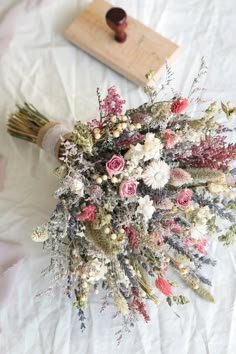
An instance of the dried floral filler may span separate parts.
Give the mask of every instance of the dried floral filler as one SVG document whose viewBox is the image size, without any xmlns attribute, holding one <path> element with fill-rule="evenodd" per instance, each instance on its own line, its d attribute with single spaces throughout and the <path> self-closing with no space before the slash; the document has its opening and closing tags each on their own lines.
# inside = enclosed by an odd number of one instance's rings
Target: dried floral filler
<svg viewBox="0 0 236 354">
<path fill-rule="evenodd" d="M 137 108 L 123 112 L 124 101 L 113 86 L 109 89 L 106 98 L 102 100 L 98 91 L 100 118 L 87 123 L 77 122 L 72 133 L 60 124 L 51 122 L 31 105 L 18 106 L 18 111 L 9 118 L 8 130 L 11 135 L 36 143 L 62 162 L 56 172 L 61 179 L 60 188 L 54 193 L 58 201 L 55 209 L 47 223 L 35 228 L 31 239 L 44 243 L 44 248 L 51 254 L 51 262 L 47 270 L 54 275 L 54 283 L 62 285 L 68 297 L 72 299 L 81 320 L 81 329 L 85 328 L 85 310 L 88 306 L 90 292 L 97 294 L 102 287 L 105 292 L 103 308 L 112 299 L 118 313 L 123 315 L 125 326 L 132 325 L 141 314 L 145 321 L 150 320 L 145 301 L 151 301 L 158 305 L 163 298 L 170 305 L 187 303 L 188 299 L 180 293 L 180 287 L 173 276 L 173 271 L 199 295 L 210 302 L 215 301 L 208 288 L 212 283 L 202 273 L 204 266 L 215 266 L 215 261 L 208 257 L 208 235 L 218 232 L 217 239 L 227 245 L 233 243 L 236 231 L 235 216 L 235 177 L 231 162 L 236 158 L 236 146 L 227 143 L 226 136 L 230 129 L 218 123 L 215 117 L 224 113 L 229 120 L 236 111 L 230 102 L 219 107 L 217 101 L 211 104 L 194 119 L 186 113 L 190 108 L 192 99 L 176 95 L 170 100 L 158 101 L 159 93 L 152 87 L 145 87 L 149 101 Z M 190 96 L 194 96 L 199 79 L 195 78 Z M 228 228 L 222 231 L 220 227 L 223 218 Z M 202 63 L 199 76 L 206 69 Z"/>
</svg>

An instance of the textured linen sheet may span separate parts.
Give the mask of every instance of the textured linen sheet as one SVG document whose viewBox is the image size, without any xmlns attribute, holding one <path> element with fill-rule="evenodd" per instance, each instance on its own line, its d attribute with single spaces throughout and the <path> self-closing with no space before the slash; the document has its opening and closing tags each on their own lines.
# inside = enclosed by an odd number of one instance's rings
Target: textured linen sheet
<svg viewBox="0 0 236 354">
<path fill-rule="evenodd" d="M 236 310 L 235 305 L 236 283 L 236 247 L 225 249 L 213 240 L 209 250 L 212 257 L 218 259 L 218 266 L 208 271 L 213 284 L 212 290 L 217 302 L 209 305 L 183 286 L 183 290 L 192 303 L 174 310 L 163 303 L 160 307 L 148 305 L 152 321 L 148 325 L 141 320 L 129 335 L 125 335 L 118 348 L 114 333 L 120 329 L 121 319 L 112 317 L 115 311 L 111 305 L 101 314 L 102 296 L 91 296 L 91 304 L 87 312 L 87 330 L 82 334 L 76 312 L 61 290 L 57 290 L 54 295 L 38 295 L 47 290 L 48 280 L 40 275 L 49 260 L 39 244 L 33 243 L 30 238 L 33 227 L 46 221 L 55 204 L 53 192 L 59 183 L 52 172 L 57 163 L 35 146 L 13 138 L 6 134 L 5 126 L 7 115 L 15 109 L 15 103 L 30 102 L 49 117 L 63 123 L 71 129 L 76 119 L 88 120 L 97 116 L 96 88 L 100 87 L 104 94 L 111 85 L 116 84 L 127 102 L 126 107 L 137 106 L 146 100 L 142 90 L 72 45 L 63 38 L 63 31 L 72 20 L 90 2 L 82 0 L 0 0 L 0 153 L 7 161 L 6 173 L 1 173 L 0 212 L 0 257 L 5 260 L 0 273 L 0 354 L 7 354 L 180 354 L 236 354 Z M 173 41 L 181 45 L 181 53 L 172 68 L 175 73 L 174 85 L 186 97 L 200 64 L 200 58 L 204 56 L 210 70 L 201 83 L 207 90 L 206 97 L 215 100 L 232 100 L 236 104 L 236 0 L 112 0 L 112 4 L 125 8 L 129 14 Z M 234 138 L 232 134 L 229 138 L 233 143 Z M 5 245 L 7 241 L 11 243 L 11 247 Z"/>
</svg>

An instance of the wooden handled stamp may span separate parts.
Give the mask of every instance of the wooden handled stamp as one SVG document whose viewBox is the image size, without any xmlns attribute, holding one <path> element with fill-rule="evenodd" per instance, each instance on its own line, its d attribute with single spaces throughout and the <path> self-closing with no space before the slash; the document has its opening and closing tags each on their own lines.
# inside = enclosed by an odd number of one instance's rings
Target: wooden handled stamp
<svg viewBox="0 0 236 354">
<path fill-rule="evenodd" d="M 180 48 L 174 43 L 130 16 L 126 14 L 125 10 L 119 8 L 115 8 L 110 4 L 103 0 L 94 0 L 72 23 L 65 31 L 65 37 L 74 44 L 106 65 L 136 84 L 142 86 L 146 85 L 151 82 L 145 76 L 151 69 L 154 74 L 151 83 L 160 77 L 165 70 L 165 61 L 171 62 L 175 58 Z"/>
<path fill-rule="evenodd" d="M 127 27 L 128 23 L 127 16 L 126 12 L 122 9 L 117 7 L 112 7 L 106 14 L 106 21 L 108 25 L 115 33 L 115 40 L 121 43 L 125 42 L 127 36 L 125 32 L 125 28 Z"/>
</svg>

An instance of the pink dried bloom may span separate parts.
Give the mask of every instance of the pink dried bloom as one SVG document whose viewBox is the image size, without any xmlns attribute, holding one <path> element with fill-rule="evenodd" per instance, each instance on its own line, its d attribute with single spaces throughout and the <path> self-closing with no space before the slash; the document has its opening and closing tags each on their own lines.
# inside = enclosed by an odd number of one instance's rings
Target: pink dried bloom
<svg viewBox="0 0 236 354">
<path fill-rule="evenodd" d="M 156 231 L 154 231 L 150 233 L 150 237 L 151 237 L 155 240 L 158 247 L 162 247 L 163 245 L 163 241 L 162 237 L 160 233 Z"/>
<path fill-rule="evenodd" d="M 96 217 L 96 207 L 94 205 L 90 205 L 88 206 L 87 206 L 82 209 L 82 213 L 75 218 L 78 220 L 83 221 L 87 221 L 91 223 L 93 223 Z"/>
<path fill-rule="evenodd" d="M 102 113 L 106 116 L 115 115 L 120 115 L 122 114 L 123 106 L 124 105 L 126 101 L 122 99 L 120 95 L 117 93 L 116 88 L 117 87 L 113 86 L 108 89 L 108 94 L 104 100 L 102 102 L 99 108 L 101 113 Z"/>
<path fill-rule="evenodd" d="M 137 299 L 134 299 L 131 305 L 131 309 L 134 311 L 136 311 L 140 313 L 143 317 L 146 322 L 149 322 L 150 320 L 150 316 L 148 314 L 144 303 Z"/>
<path fill-rule="evenodd" d="M 139 133 L 136 133 L 131 136 L 127 138 L 127 137 L 116 140 L 116 145 L 119 146 L 124 146 L 128 148 L 130 148 L 131 145 L 135 146 L 136 145 L 144 140 L 144 135 L 143 135 Z"/>
<path fill-rule="evenodd" d="M 172 232 L 175 233 L 181 233 L 183 230 L 180 224 L 176 223 L 175 223 L 171 229 Z"/>
<path fill-rule="evenodd" d="M 127 227 L 125 230 L 128 237 L 130 243 L 133 248 L 138 249 L 139 247 L 137 240 L 136 230 L 135 229 L 131 227 Z"/>
<path fill-rule="evenodd" d="M 161 200 L 158 200 L 154 201 L 154 205 L 156 209 L 166 210 L 170 210 L 172 209 L 174 205 L 170 199 L 166 198 L 165 198 Z"/>
<path fill-rule="evenodd" d="M 236 145 L 227 145 L 226 138 L 225 136 L 217 136 L 215 137 L 209 137 L 201 141 L 200 145 L 196 145 L 192 146 L 190 150 L 186 150 L 183 154 L 177 156 L 177 159 L 186 166 L 191 167 L 208 168 L 218 170 L 227 171 L 230 162 L 236 158 Z"/>
<path fill-rule="evenodd" d="M 189 184 L 192 183 L 192 178 L 190 174 L 184 170 L 180 168 L 175 168 L 170 171 L 170 184 L 176 186 L 176 187 L 181 186 L 185 184 Z"/>
<path fill-rule="evenodd" d="M 184 232 L 183 231 L 182 226 L 178 223 L 177 223 L 173 220 L 169 220 L 166 222 L 166 226 L 170 227 L 171 232 L 178 233 Z"/>
<path fill-rule="evenodd" d="M 190 201 L 193 193 L 192 190 L 188 189 L 181 189 L 179 193 L 176 200 L 177 205 L 181 207 L 182 208 L 184 208 L 188 207 Z"/>
<path fill-rule="evenodd" d="M 188 99 L 186 98 L 181 98 L 181 99 L 174 101 L 171 106 L 171 112 L 177 114 L 181 113 L 188 105 Z"/>
<path fill-rule="evenodd" d="M 136 195 L 137 185 L 138 185 L 137 182 L 136 182 L 132 180 L 124 180 L 120 185 L 119 192 L 121 197 L 123 198 L 128 197 L 132 197 Z"/>
<path fill-rule="evenodd" d="M 114 156 L 108 161 L 107 161 L 106 165 L 106 169 L 109 176 L 112 177 L 113 175 L 117 175 L 121 173 L 123 171 L 125 164 L 125 163 L 124 159 L 116 155 L 112 155 Z"/>
<path fill-rule="evenodd" d="M 87 122 L 88 127 L 92 128 L 90 129 L 93 130 L 96 128 L 102 129 L 104 126 L 104 121 L 102 121 L 102 122 L 98 120 L 96 118 L 94 119 L 90 122 Z"/>
<path fill-rule="evenodd" d="M 188 247 L 192 246 L 194 242 L 194 240 L 190 237 L 185 240 L 184 241 L 184 245 Z"/>
<path fill-rule="evenodd" d="M 102 188 L 100 186 L 96 185 L 91 185 L 89 189 L 91 199 L 92 198 L 100 198 L 102 196 L 103 192 Z"/>
<path fill-rule="evenodd" d="M 171 286 L 168 281 L 161 277 L 158 277 L 156 280 L 155 284 L 158 290 L 159 289 L 165 296 L 169 297 L 172 296 L 172 290 Z"/>
<path fill-rule="evenodd" d="M 205 238 L 202 239 L 197 242 L 199 243 L 197 243 L 193 246 L 197 249 L 198 249 L 199 252 L 205 255 L 209 254 L 208 253 L 206 249 L 208 246 L 208 240 Z"/>
<path fill-rule="evenodd" d="M 178 143 L 180 140 L 180 136 L 174 133 L 171 129 L 167 129 L 165 132 L 164 137 L 166 141 L 166 143 L 165 148 L 167 149 L 171 149 L 175 147 L 176 143 Z"/>
<path fill-rule="evenodd" d="M 142 124 L 146 124 L 150 122 L 151 118 L 151 117 L 144 113 L 138 112 L 133 114 L 132 113 L 131 120 L 133 124 L 135 124 L 139 123 Z"/>
</svg>

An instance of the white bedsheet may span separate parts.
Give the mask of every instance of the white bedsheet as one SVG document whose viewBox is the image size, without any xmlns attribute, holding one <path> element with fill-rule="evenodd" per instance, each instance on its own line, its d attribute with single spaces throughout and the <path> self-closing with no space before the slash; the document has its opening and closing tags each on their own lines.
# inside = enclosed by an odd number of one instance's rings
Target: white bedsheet
<svg viewBox="0 0 236 354">
<path fill-rule="evenodd" d="M 218 260 L 218 265 L 210 273 L 214 285 L 212 290 L 217 300 L 216 304 L 209 304 L 198 298 L 189 289 L 183 289 L 191 300 L 190 304 L 176 309 L 179 317 L 165 304 L 158 308 L 149 305 L 152 321 L 147 325 L 141 320 L 128 336 L 124 336 L 118 348 L 114 334 L 119 328 L 121 319 L 112 319 L 115 310 L 110 307 L 100 316 L 101 300 L 100 296 L 92 296 L 88 313 L 87 330 L 82 334 L 79 329 L 80 324 L 69 300 L 59 291 L 52 297 L 35 295 L 48 288 L 46 280 L 40 277 L 40 272 L 47 265 L 48 257 L 42 250 L 40 245 L 32 242 L 30 236 L 33 227 L 45 221 L 55 204 L 52 194 L 58 182 L 51 172 L 57 163 L 34 146 L 10 137 L 5 130 L 6 117 L 15 109 L 15 103 L 29 101 L 50 117 L 72 127 L 75 119 L 87 120 L 97 116 L 96 88 L 100 87 L 104 94 L 109 85 L 117 84 L 123 97 L 127 99 L 127 107 L 138 105 L 145 100 L 142 90 L 70 44 L 63 37 L 63 31 L 73 18 L 88 4 L 88 0 L 0 0 L 0 153 L 8 159 L 4 189 L 0 193 L 0 240 L 19 242 L 23 246 L 24 256 L 0 276 L 0 287 L 9 286 L 5 297 L 0 304 L 0 354 L 7 354 L 163 354 L 236 354 L 236 311 L 235 304 L 236 282 L 236 247 L 225 249 L 214 241 L 211 246 L 211 255 Z M 208 91 L 207 97 L 219 100 L 232 100 L 236 104 L 236 0 L 113 0 L 112 3 L 126 9 L 129 14 L 182 46 L 182 51 L 174 66 L 176 89 L 187 95 L 193 78 L 198 69 L 201 56 L 205 57 L 210 70 L 202 82 Z"/>
</svg>

